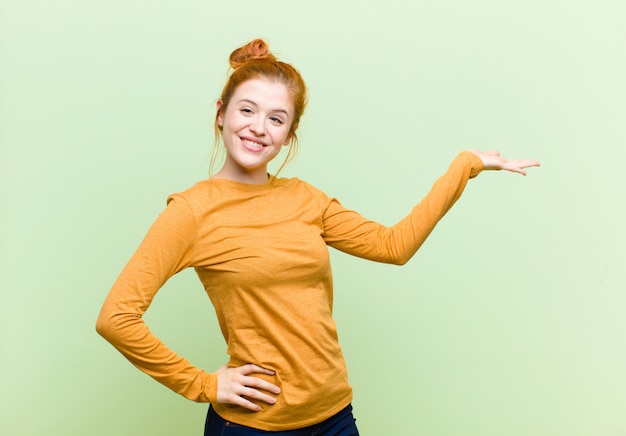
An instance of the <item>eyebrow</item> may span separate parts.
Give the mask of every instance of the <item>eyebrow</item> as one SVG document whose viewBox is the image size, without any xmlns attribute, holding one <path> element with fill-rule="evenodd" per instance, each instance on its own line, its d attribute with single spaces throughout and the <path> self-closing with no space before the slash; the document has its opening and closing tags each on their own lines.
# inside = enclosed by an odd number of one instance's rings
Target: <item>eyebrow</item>
<svg viewBox="0 0 626 436">
<path fill-rule="evenodd" d="M 250 99 L 245 98 L 240 100 L 239 99 L 239 103 L 247 103 L 251 104 L 255 106 L 258 106 L 258 104 Z M 271 112 L 277 112 L 284 113 L 288 118 L 289 114 L 288 111 L 284 109 L 280 108 L 276 108 L 278 109 L 272 109 Z"/>
</svg>

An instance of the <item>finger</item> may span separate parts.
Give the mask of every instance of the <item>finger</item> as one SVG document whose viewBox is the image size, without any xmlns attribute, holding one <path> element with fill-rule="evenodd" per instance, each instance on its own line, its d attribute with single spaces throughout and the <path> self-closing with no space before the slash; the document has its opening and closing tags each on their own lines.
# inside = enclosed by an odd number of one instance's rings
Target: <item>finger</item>
<svg viewBox="0 0 626 436">
<path fill-rule="evenodd" d="M 243 375 L 247 375 L 255 373 L 257 373 L 269 375 L 274 375 L 275 371 L 267 369 L 264 368 L 254 364 L 247 364 L 238 368 L 240 373 Z"/>
<path fill-rule="evenodd" d="M 536 166 L 538 167 L 540 166 L 540 162 L 533 160 L 522 160 L 519 165 L 519 166 L 524 168 Z"/>
<path fill-rule="evenodd" d="M 261 401 L 268 404 L 275 404 L 276 398 L 262 392 L 256 389 L 248 388 L 250 387 L 242 389 L 241 394 L 243 397 L 254 400 Z"/>
<path fill-rule="evenodd" d="M 241 406 L 254 411 L 258 411 L 262 409 L 259 406 L 250 400 L 261 401 L 270 405 L 275 404 L 276 400 L 275 398 L 265 393 L 253 388 L 247 386 L 243 384 L 236 383 L 230 387 L 230 391 L 220 398 L 218 396 L 218 402 L 237 405 Z"/>
<path fill-rule="evenodd" d="M 506 161 L 501 164 L 501 165 L 500 169 L 503 170 L 507 171 L 521 174 L 525 176 L 526 172 L 522 167 L 518 165 L 513 161 Z"/>
<path fill-rule="evenodd" d="M 535 161 L 531 161 L 525 160 L 527 161 L 519 161 L 509 162 L 507 166 L 505 169 L 515 172 L 519 173 L 525 176 L 527 173 L 522 169 L 535 166 L 539 166 L 539 163 Z"/>
<path fill-rule="evenodd" d="M 515 166 L 522 168 L 525 168 L 535 166 L 540 166 L 540 164 L 538 161 L 527 159 L 523 159 L 521 160 L 508 160 L 508 163 Z"/>
<path fill-rule="evenodd" d="M 242 384 L 245 386 L 263 390 L 269 392 L 276 394 L 279 394 L 281 390 L 280 387 L 260 378 L 254 377 L 246 377 L 242 380 Z"/>
<path fill-rule="evenodd" d="M 236 396 L 236 395 L 229 399 L 228 403 L 231 404 L 236 405 L 254 412 L 258 412 L 262 410 L 261 406 L 258 405 L 252 402 L 246 398 L 242 396 Z"/>
</svg>

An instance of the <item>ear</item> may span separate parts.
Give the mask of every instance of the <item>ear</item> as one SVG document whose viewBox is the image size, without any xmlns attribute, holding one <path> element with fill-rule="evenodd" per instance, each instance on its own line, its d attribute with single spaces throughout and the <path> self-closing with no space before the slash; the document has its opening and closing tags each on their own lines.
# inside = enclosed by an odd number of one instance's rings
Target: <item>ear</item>
<svg viewBox="0 0 626 436">
<path fill-rule="evenodd" d="M 223 104 L 223 100 L 219 99 L 216 104 L 217 118 L 217 122 L 219 127 L 223 127 L 223 114 L 222 110 Z"/>
<path fill-rule="evenodd" d="M 288 135 L 284 143 L 283 142 L 283 146 L 286 146 L 290 144 L 292 140 L 295 135 L 296 130 L 297 130 L 298 125 L 297 123 L 292 126 L 291 131 Z"/>
</svg>

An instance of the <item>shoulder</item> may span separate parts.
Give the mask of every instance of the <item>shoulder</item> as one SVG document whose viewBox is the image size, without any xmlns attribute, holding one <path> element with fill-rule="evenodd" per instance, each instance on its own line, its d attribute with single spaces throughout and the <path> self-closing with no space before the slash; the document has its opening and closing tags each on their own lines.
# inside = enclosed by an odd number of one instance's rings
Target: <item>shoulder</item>
<svg viewBox="0 0 626 436">
<path fill-rule="evenodd" d="M 198 199 L 206 196 L 212 189 L 212 184 L 210 179 L 206 179 L 200 181 L 196 183 L 190 187 L 182 191 L 172 193 L 168 197 L 168 202 L 174 198 L 180 198 L 184 199 L 189 202 L 193 202 L 198 200 Z"/>
<path fill-rule="evenodd" d="M 200 209 L 204 209 L 207 205 L 212 203 L 211 198 L 215 198 L 216 195 L 220 195 L 216 191 L 218 190 L 214 183 L 213 184 L 209 178 L 196 183 L 185 190 L 170 194 L 167 198 L 167 203 L 168 207 L 182 208 L 190 210 L 194 214 Z"/>
<path fill-rule="evenodd" d="M 328 196 L 321 190 L 313 185 L 301 179 L 293 177 L 295 178 L 276 178 L 273 183 L 277 187 L 281 187 L 294 194 L 295 195 L 304 195 L 323 200 L 327 200 Z"/>
</svg>

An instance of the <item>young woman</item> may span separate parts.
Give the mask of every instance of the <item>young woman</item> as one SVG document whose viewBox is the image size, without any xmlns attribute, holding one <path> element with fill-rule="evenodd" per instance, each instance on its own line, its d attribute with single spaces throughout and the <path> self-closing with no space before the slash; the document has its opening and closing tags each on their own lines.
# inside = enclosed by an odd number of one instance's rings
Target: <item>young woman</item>
<svg viewBox="0 0 626 436">
<path fill-rule="evenodd" d="M 288 159 L 297 142 L 296 131 L 306 103 L 306 87 L 297 69 L 274 58 L 263 40 L 255 40 L 231 53 L 230 63 L 233 70 L 218 101 L 215 125 L 217 146 L 222 138 L 226 153 L 225 164 L 216 174 L 183 192 L 169 196 L 168 203 L 113 286 L 104 303 L 97 324 L 97 331 L 143 372 L 190 400 L 210 403 L 204 435 L 263 434 L 269 431 L 284 435 L 358 435 L 351 409 L 352 392 L 332 315 L 333 287 L 327 246 L 373 261 L 402 264 L 408 261 L 461 194 L 468 180 L 484 170 L 506 170 L 525 174 L 524 168 L 539 165 L 535 160 L 505 160 L 496 152 L 463 151 L 422 201 L 402 220 L 390 228 L 368 220 L 301 180 L 268 175 L 267 166 L 285 145 L 291 148 Z M 214 306 L 231 360 L 216 372 L 206 373 L 166 347 L 147 327 L 141 318 L 159 289 L 173 274 L 193 266 Z"/>
</svg>

